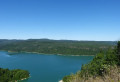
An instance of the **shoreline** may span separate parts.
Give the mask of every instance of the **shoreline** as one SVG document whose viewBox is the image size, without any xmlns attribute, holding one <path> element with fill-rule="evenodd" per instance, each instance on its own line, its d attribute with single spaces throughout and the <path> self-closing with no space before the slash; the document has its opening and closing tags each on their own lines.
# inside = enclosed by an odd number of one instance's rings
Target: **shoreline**
<svg viewBox="0 0 120 82">
<path fill-rule="evenodd" d="M 27 79 L 29 78 L 24 78 L 20 80 L 16 80 L 15 82 L 22 81 L 26 79 Z"/>
<path fill-rule="evenodd" d="M 23 78 L 20 80 L 15 80 L 15 82 L 17 82 L 25 80 L 31 77 L 29 73 L 29 77 L 25 78 Z"/>
<path fill-rule="evenodd" d="M 61 82 L 63 82 L 63 80 L 58 81 Z"/>
<path fill-rule="evenodd" d="M 5 51 L 11 53 L 30 53 L 43 55 L 52 55 L 65 56 L 96 56 L 94 55 L 73 55 L 67 54 L 69 55 L 61 54 L 51 54 L 43 53 L 33 52 L 29 52 L 25 51 L 27 52 L 23 51 L 20 52 L 12 51 L 0 50 L 1 51 Z"/>
</svg>

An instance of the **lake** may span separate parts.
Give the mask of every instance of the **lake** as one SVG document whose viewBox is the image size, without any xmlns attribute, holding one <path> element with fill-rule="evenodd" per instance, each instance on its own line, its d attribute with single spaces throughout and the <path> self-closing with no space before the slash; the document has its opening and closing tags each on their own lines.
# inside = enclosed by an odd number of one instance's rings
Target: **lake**
<svg viewBox="0 0 120 82">
<path fill-rule="evenodd" d="M 57 82 L 62 79 L 65 75 L 70 75 L 68 74 L 74 73 L 81 69 L 82 64 L 85 64 L 89 62 L 93 59 L 93 56 L 68 56 L 52 55 L 47 55 L 47 54 L 45 55 L 41 54 L 25 53 L 17 53 L 13 55 L 9 55 L 10 53 L 4 51 L 0 51 L 0 66 L 1 68 L 18 69 L 28 70 L 30 72 L 30 76 L 32 76 L 28 79 L 20 82 Z"/>
</svg>

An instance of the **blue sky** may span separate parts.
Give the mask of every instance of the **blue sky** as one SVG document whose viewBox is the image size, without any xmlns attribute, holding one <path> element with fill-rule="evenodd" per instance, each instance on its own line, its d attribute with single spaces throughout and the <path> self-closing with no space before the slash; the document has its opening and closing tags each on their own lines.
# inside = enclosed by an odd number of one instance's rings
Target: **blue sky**
<svg viewBox="0 0 120 82">
<path fill-rule="evenodd" d="M 112 41 L 119 40 L 120 38 L 120 0 L 0 0 L 0 39 L 27 39 L 32 38 L 38 39 L 42 38 L 57 39 L 78 40 L 87 40 L 106 41 Z"/>
</svg>

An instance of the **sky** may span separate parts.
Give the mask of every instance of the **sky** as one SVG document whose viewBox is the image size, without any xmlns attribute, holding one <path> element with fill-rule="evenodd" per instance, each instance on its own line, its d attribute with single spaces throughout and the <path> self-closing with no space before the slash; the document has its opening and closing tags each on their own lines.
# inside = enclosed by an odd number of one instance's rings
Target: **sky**
<svg viewBox="0 0 120 82">
<path fill-rule="evenodd" d="M 86 40 L 105 41 L 113 41 L 120 40 L 120 0 L 0 0 L 0 39 L 36 39 L 45 38 L 54 39 L 61 40 L 59 39 L 72 40 Z"/>
</svg>

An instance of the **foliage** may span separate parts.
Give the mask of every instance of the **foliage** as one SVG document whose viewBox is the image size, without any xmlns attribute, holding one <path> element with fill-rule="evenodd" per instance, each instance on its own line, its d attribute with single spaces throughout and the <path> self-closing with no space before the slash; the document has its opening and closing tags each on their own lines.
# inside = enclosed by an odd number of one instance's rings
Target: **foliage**
<svg viewBox="0 0 120 82">
<path fill-rule="evenodd" d="M 25 79 L 23 78 L 28 78 L 29 76 L 29 72 L 25 70 L 22 70 L 18 69 L 12 70 L 0 68 L 0 82 L 12 82 L 10 81 L 14 82 L 18 80 Z"/>
<path fill-rule="evenodd" d="M 117 48 L 117 54 L 119 64 L 118 62 L 119 66 L 120 64 L 120 41 L 118 41 Z"/>
<path fill-rule="evenodd" d="M 81 69 L 81 71 L 76 73 L 73 77 L 73 75 L 65 76 L 63 79 L 64 82 L 71 82 L 68 80 L 71 80 L 71 78 L 76 76 L 76 75 L 80 77 L 78 78 L 83 78 L 87 80 L 89 77 L 93 77 L 102 76 L 105 74 L 106 74 L 110 71 L 110 67 L 115 65 L 119 65 L 120 61 L 119 60 L 119 55 L 116 55 L 119 53 L 120 49 L 120 42 L 118 42 L 117 49 L 117 53 L 115 49 L 114 50 L 110 49 L 106 52 L 101 52 L 95 56 L 91 62 L 82 66 Z"/>
<path fill-rule="evenodd" d="M 8 41 L 6 41 L 10 43 L 8 44 L 7 42 L 6 46 L 4 41 L 2 41 L 2 43 L 4 42 L 4 45 L 0 44 L 0 50 L 12 51 L 17 52 L 34 52 L 38 53 L 53 54 L 57 54 L 72 55 L 96 55 L 99 51 L 100 53 L 100 50 L 106 51 L 109 47 L 114 47 L 114 43 L 116 42 L 104 41 L 78 41 L 62 40 L 53 40 L 39 39 L 37 40 L 32 39 L 28 40 L 18 41 L 13 41 L 13 43 Z"/>
</svg>

